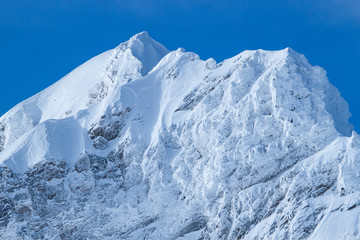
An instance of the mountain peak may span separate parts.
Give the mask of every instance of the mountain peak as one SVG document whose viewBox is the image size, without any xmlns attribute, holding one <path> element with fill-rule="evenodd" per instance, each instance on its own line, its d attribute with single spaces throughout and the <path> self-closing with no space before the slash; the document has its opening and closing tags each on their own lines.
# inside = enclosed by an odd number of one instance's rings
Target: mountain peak
<svg viewBox="0 0 360 240">
<path fill-rule="evenodd" d="M 151 38 L 149 34 L 145 30 L 135 35 L 125 42 L 120 44 L 115 50 L 118 52 L 125 52 L 126 50 L 130 50 L 133 56 L 138 59 L 141 63 L 141 73 L 143 76 L 150 72 L 153 68 L 169 51 L 168 49 L 158 42 Z"/>
<path fill-rule="evenodd" d="M 151 38 L 148 32 L 147 31 L 143 31 L 141 32 L 136 34 L 130 38 L 130 40 L 134 40 L 138 39 L 140 40 L 151 39 Z"/>
</svg>

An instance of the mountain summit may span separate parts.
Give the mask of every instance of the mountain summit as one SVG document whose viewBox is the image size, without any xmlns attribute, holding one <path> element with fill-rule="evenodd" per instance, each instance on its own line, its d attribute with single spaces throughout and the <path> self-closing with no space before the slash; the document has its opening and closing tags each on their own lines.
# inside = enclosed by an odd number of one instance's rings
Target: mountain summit
<svg viewBox="0 0 360 240">
<path fill-rule="evenodd" d="M 152 70 L 155 65 L 169 52 L 166 48 L 151 38 L 148 33 L 144 31 L 144 32 L 139 33 L 134 36 L 128 41 L 124 43 L 120 44 L 119 49 L 123 50 L 130 49 L 134 57 L 136 57 L 140 61 L 142 65 L 142 69 L 141 74 L 145 75 Z"/>
<path fill-rule="evenodd" d="M 348 120 L 350 116 L 347 105 L 336 88 L 330 84 L 323 69 L 309 64 L 305 57 L 289 48 L 278 51 L 245 51 L 218 64 L 214 59 L 201 60 L 198 55 L 181 49 L 169 52 L 165 47 L 151 38 L 146 31 L 134 36 L 114 49 L 94 57 L 45 90 L 17 105 L 0 118 L 0 239 L 276 239 L 359 239 L 360 193 L 360 140 Z"/>
</svg>

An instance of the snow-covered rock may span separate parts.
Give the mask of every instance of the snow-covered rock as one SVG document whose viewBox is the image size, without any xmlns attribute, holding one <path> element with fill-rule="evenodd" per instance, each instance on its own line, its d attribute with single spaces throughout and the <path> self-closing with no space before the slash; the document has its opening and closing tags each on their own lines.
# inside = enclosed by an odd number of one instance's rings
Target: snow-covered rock
<svg viewBox="0 0 360 240">
<path fill-rule="evenodd" d="M 278 51 L 245 51 L 234 57 L 217 64 L 214 59 L 202 60 L 198 56 L 181 48 L 170 52 L 143 31 L 115 48 L 88 61 L 48 88 L 16 106 L 0 118 L 0 235 L 2 239 L 257 239 L 359 239 L 360 193 L 360 139 L 348 121 L 350 115 L 347 104 L 341 97 L 337 89 L 330 84 L 323 69 L 309 65 L 305 57 L 288 48 Z"/>
</svg>

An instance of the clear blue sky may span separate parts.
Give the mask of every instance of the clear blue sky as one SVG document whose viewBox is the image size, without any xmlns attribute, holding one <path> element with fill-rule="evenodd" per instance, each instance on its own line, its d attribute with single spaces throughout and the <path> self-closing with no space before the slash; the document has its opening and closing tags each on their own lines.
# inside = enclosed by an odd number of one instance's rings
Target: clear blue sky
<svg viewBox="0 0 360 240">
<path fill-rule="evenodd" d="M 47 87 L 88 59 L 123 42 L 136 33 L 145 30 L 155 39 L 171 50 L 181 47 L 199 54 L 203 60 L 213 56 L 218 62 L 237 54 L 246 49 L 264 49 L 271 50 L 282 49 L 288 46 L 305 55 L 313 65 L 319 65 L 326 69 L 331 83 L 335 85 L 349 104 L 353 116 L 350 120 L 358 131 L 360 130 L 360 78 L 359 74 L 360 64 L 360 0 L 316 0 L 312 1 L 298 0 L 287 1 L 273 0 L 223 0 L 213 1 L 191 0 L 164 1 L 158 0 L 100 0 L 85 1 L 81 0 L 0 0 L 0 116 L 16 104 Z"/>
</svg>

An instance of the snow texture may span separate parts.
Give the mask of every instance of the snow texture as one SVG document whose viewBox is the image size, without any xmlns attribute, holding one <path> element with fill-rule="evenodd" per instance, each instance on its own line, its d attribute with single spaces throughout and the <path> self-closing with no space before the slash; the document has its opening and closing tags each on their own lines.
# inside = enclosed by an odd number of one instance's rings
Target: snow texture
<svg viewBox="0 0 360 240">
<path fill-rule="evenodd" d="M 0 239 L 271 239 L 360 239 L 360 138 L 348 122 L 350 115 L 347 104 L 335 87 L 330 84 L 323 69 L 309 64 L 305 57 L 289 48 L 278 51 L 245 51 L 218 64 L 214 59 L 201 60 L 198 55 L 181 49 L 170 52 L 143 31 L 115 48 L 88 61 L 45 90 L 19 104 L 0 118 Z"/>
</svg>

